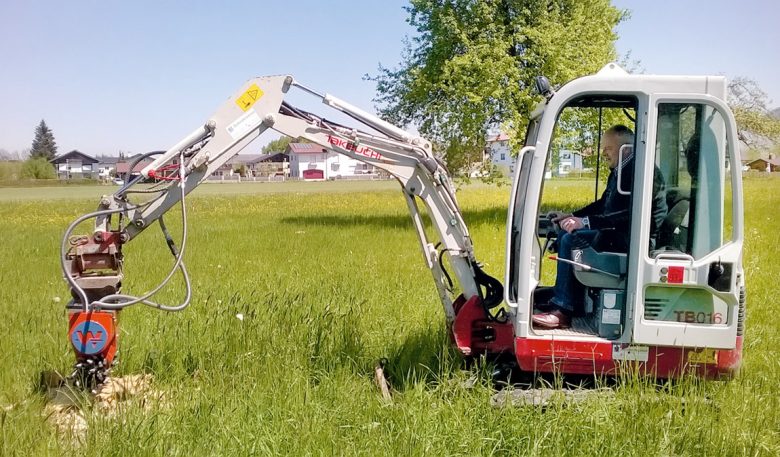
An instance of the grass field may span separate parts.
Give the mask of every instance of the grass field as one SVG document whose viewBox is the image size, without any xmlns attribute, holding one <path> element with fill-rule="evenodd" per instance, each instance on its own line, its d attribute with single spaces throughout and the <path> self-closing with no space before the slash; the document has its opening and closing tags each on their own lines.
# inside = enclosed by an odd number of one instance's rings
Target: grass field
<svg viewBox="0 0 780 457">
<path fill-rule="evenodd" d="M 780 272 L 777 228 L 780 224 L 780 178 L 745 181 L 747 234 L 744 260 L 748 284 L 748 312 L 743 372 L 731 382 L 699 382 L 692 380 L 659 386 L 631 378 L 618 383 L 611 398 L 595 397 L 582 403 L 554 402 L 546 408 L 491 407 L 494 392 L 485 373 L 466 371 L 450 348 L 435 290 L 424 266 L 403 199 L 393 183 L 252 184 L 203 186 L 189 201 L 190 235 L 187 262 L 195 286 L 193 306 L 181 313 L 166 314 L 140 306 L 121 314 L 119 374 L 151 373 L 167 401 L 157 404 L 129 401 L 115 418 L 89 413 L 87 442 L 76 452 L 43 418 L 44 397 L 35 390 L 41 370 L 67 370 L 74 360 L 67 342 L 64 304 L 68 292 L 58 267 L 59 238 L 71 219 L 95 208 L 98 196 L 107 188 L 0 189 L 0 308 L 0 455 L 274 455 L 592 455 L 619 456 L 780 455 L 780 330 L 775 299 Z M 503 279 L 507 187 L 470 186 L 458 193 L 479 257 L 492 275 Z M 170 267 L 170 255 L 154 226 L 126 248 L 126 291 L 141 293 L 156 284 Z M 385 356 L 395 396 L 392 404 L 384 403 L 372 379 L 374 363 Z M 589 197 L 576 183 L 558 183 L 561 205 L 576 204 Z M 182 291 L 179 282 L 160 299 L 176 303 Z M 470 389 L 463 382 L 475 373 L 481 381 Z M 166 219 L 175 234 L 180 227 L 175 214 Z"/>
</svg>

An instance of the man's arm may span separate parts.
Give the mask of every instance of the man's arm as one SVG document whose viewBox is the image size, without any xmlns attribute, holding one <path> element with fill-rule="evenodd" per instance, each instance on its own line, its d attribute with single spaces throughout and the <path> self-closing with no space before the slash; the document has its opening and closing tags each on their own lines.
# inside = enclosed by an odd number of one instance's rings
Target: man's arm
<svg viewBox="0 0 780 457">
<path fill-rule="evenodd" d="M 577 217 L 581 217 L 597 215 L 602 213 L 604 209 L 604 195 L 602 194 L 601 198 L 591 203 L 584 207 L 573 212 L 572 215 Z"/>
</svg>

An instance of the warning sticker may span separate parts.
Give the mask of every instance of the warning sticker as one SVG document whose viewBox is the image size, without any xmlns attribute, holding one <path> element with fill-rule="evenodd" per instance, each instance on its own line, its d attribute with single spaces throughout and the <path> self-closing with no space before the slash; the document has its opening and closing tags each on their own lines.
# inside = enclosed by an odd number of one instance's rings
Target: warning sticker
<svg viewBox="0 0 780 457">
<path fill-rule="evenodd" d="M 243 111 L 247 111 L 249 109 L 262 97 L 264 93 L 256 84 L 252 84 L 241 96 L 236 99 L 236 103 Z"/>
<path fill-rule="evenodd" d="M 716 351 L 710 348 L 706 348 L 699 351 L 693 350 L 688 352 L 688 360 L 690 363 L 705 364 L 713 364 L 717 363 L 717 358 Z"/>
<path fill-rule="evenodd" d="M 241 116 L 227 127 L 227 131 L 234 140 L 238 139 L 242 137 L 261 123 L 260 117 L 254 109 L 252 109 Z"/>
</svg>

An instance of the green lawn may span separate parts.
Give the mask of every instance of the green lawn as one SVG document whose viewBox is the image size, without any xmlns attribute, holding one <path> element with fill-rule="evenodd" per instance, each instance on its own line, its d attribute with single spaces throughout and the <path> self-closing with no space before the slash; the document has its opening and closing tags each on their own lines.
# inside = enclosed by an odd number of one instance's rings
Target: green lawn
<svg viewBox="0 0 780 457">
<path fill-rule="evenodd" d="M 169 314 L 138 306 L 121 313 L 120 362 L 115 374 L 151 373 L 166 396 L 165 404 L 144 405 L 140 400 L 128 402 L 115 418 L 89 413 L 87 443 L 76 451 L 57 435 L 41 415 L 45 399 L 34 388 L 42 370 L 67 370 L 74 360 L 66 338 L 67 323 L 63 308 L 68 292 L 58 267 L 59 238 L 71 219 L 96 207 L 98 197 L 112 187 L 0 189 L 0 302 L 4 313 L 0 325 L 0 455 L 272 455 L 665 455 L 780 455 L 780 331 L 774 299 L 780 271 L 776 226 L 780 225 L 780 178 L 745 181 L 747 234 L 744 261 L 748 284 L 748 310 L 744 365 L 741 374 L 731 382 L 684 382 L 657 387 L 641 380 L 627 380 L 616 387 L 614 396 L 573 404 L 557 402 L 546 408 L 495 408 L 489 403 L 493 392 L 484 373 L 476 372 L 481 382 L 469 390 L 462 383 L 474 373 L 465 371 L 450 347 L 439 302 L 423 262 L 404 202 L 394 182 L 355 183 L 213 184 L 200 187 L 189 201 L 190 237 L 186 258 L 195 289 L 193 305 L 183 313 Z M 503 279 L 507 187 L 465 186 L 458 195 L 480 259 L 492 275 Z M 140 293 L 155 285 L 167 272 L 171 259 L 155 226 L 127 246 L 125 291 Z M 386 356 L 394 394 L 393 404 L 384 404 L 372 379 L 375 361 Z M 592 195 L 575 182 L 558 183 L 561 206 L 583 201 Z M 183 293 L 180 282 L 160 297 L 163 302 L 175 303 Z M 166 219 L 175 234 L 180 227 L 175 212 Z"/>
<path fill-rule="evenodd" d="M 300 193 L 345 192 L 387 190 L 399 188 L 395 180 L 384 180 L 382 181 L 345 181 L 323 182 L 306 182 L 294 181 L 265 183 L 261 182 L 228 183 L 216 182 L 207 182 L 198 187 L 194 192 L 198 196 L 213 195 L 225 196 L 234 195 L 260 195 L 272 193 Z M 120 187 L 113 185 L 79 185 L 77 186 L 45 186 L 23 187 L 0 187 L 0 202 L 53 200 L 70 199 L 76 200 L 83 199 L 91 199 L 97 203 L 101 195 L 114 193 Z"/>
</svg>

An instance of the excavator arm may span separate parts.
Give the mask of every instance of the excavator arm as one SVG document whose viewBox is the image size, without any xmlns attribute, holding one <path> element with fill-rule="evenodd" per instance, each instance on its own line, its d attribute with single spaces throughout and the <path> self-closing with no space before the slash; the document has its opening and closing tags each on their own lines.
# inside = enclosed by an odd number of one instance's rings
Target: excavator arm
<svg viewBox="0 0 780 457">
<path fill-rule="evenodd" d="M 68 305 L 71 311 L 71 337 L 79 362 L 110 366 L 116 347 L 115 335 L 116 313 L 125 307 L 140 303 L 171 311 L 182 309 L 189 302 L 190 292 L 187 272 L 182 261 L 186 231 L 180 248 L 176 247 L 161 218 L 176 204 L 181 204 L 183 225 L 186 230 L 185 196 L 269 128 L 292 138 L 303 138 L 326 149 L 371 165 L 392 175 L 400 184 L 418 236 L 425 263 L 431 272 L 449 325 L 453 323 L 464 303 L 478 303 L 487 311 L 501 304 L 504 289 L 500 282 L 484 273 L 475 258 L 473 244 L 456 199 L 454 188 L 444 165 L 433 155 L 430 143 L 328 94 L 322 95 L 283 75 L 252 79 L 217 109 L 207 122 L 165 152 L 154 154 L 154 160 L 142 170 L 141 174 L 112 195 L 102 197 L 98 210 L 76 220 L 67 231 L 62 243 L 62 267 L 75 299 Z M 187 296 L 182 306 L 162 306 L 150 300 L 159 287 L 139 298 L 121 294 L 122 266 L 122 247 L 155 222 L 159 222 L 176 261 L 165 283 L 178 268 L 184 276 L 187 286 Z M 286 94 L 295 88 L 321 100 L 324 104 L 358 121 L 366 130 L 345 126 L 296 108 L 285 101 Z M 423 202 L 439 239 L 437 245 L 427 238 L 417 200 Z M 70 237 L 74 228 L 88 218 L 95 218 L 95 228 L 91 236 Z M 441 256 L 446 256 L 462 293 L 456 296 L 453 283 L 445 269 Z M 90 339 L 89 325 L 106 333 L 107 341 Z M 143 203 L 132 203 L 129 198 L 136 192 L 152 196 Z M 150 190 L 137 185 L 144 179 L 160 180 Z"/>
</svg>

